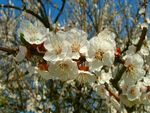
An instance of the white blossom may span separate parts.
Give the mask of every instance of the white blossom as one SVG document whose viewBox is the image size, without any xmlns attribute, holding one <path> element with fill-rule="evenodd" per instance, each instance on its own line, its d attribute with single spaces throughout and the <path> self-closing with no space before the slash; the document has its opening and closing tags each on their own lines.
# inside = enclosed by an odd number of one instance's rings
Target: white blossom
<svg viewBox="0 0 150 113">
<path fill-rule="evenodd" d="M 89 83 L 90 84 L 95 82 L 96 80 L 96 76 L 93 74 L 87 71 L 79 71 L 81 70 L 78 71 L 79 73 L 76 79 L 81 83 Z"/>
<path fill-rule="evenodd" d="M 39 73 L 41 77 L 45 80 L 53 79 L 53 78 L 48 71 L 42 70 L 38 70 L 37 72 Z"/>
<path fill-rule="evenodd" d="M 104 99 L 106 99 L 109 95 L 109 93 L 106 89 L 104 85 L 97 85 L 96 87 L 96 91 L 99 96 Z"/>
<path fill-rule="evenodd" d="M 145 7 L 143 7 L 139 10 L 139 14 L 141 14 L 145 13 Z"/>
<path fill-rule="evenodd" d="M 150 23 L 150 18 L 148 17 L 147 16 L 146 21 L 149 25 Z"/>
<path fill-rule="evenodd" d="M 85 56 L 87 53 L 87 45 L 88 47 L 87 35 L 84 31 L 76 29 L 77 28 L 74 28 L 70 30 L 67 32 L 67 39 L 65 39 L 69 42 L 68 46 L 69 44 L 69 49 L 68 53 L 69 57 L 71 57 L 73 59 L 78 59 L 80 57 L 80 53 L 84 54 Z"/>
<path fill-rule="evenodd" d="M 126 52 L 127 55 L 131 54 L 135 54 L 136 50 L 136 46 L 132 45 L 130 46 L 129 46 L 127 51 Z"/>
<path fill-rule="evenodd" d="M 89 41 L 89 44 L 88 53 L 87 60 L 89 63 L 90 70 L 100 70 L 103 65 L 110 66 L 113 64 L 114 58 L 115 49 L 113 43 L 112 45 L 111 41 L 100 38 L 94 37 Z"/>
<path fill-rule="evenodd" d="M 58 61 L 53 64 L 51 62 L 48 69 L 49 75 L 50 76 L 52 77 L 50 78 L 56 79 L 60 79 L 58 80 L 65 81 L 75 79 L 78 75 L 78 68 L 76 63 L 70 59 L 63 59 L 65 60 Z"/>
<path fill-rule="evenodd" d="M 149 55 L 150 47 L 150 41 L 146 36 L 145 39 L 143 42 L 143 44 L 140 50 L 140 53 L 145 56 L 148 56 Z"/>
<path fill-rule="evenodd" d="M 146 99 L 150 104 L 150 93 L 149 91 L 146 95 Z"/>
<path fill-rule="evenodd" d="M 50 61 L 55 63 L 57 61 L 62 60 L 66 57 L 68 50 L 67 44 L 69 44 L 65 41 L 64 36 L 65 35 L 64 32 L 60 32 L 62 31 L 56 33 L 52 32 L 50 33 L 48 38 L 44 43 L 44 47 L 45 47 L 47 51 L 44 56 L 43 58 L 47 61 Z"/>
<path fill-rule="evenodd" d="M 141 94 L 140 89 L 137 85 L 133 85 L 129 87 L 127 91 L 127 98 L 131 101 L 135 100 L 139 98 L 140 98 Z"/>
<path fill-rule="evenodd" d="M 17 55 L 16 56 L 16 60 L 19 62 L 23 60 L 23 58 L 24 60 L 27 53 L 27 48 L 24 46 L 19 46 L 19 51 Z"/>
<path fill-rule="evenodd" d="M 116 42 L 115 41 L 116 35 L 114 33 L 107 29 L 105 29 L 99 33 L 97 37 L 101 39 L 109 41 L 113 46 L 114 49 L 116 46 Z"/>
<path fill-rule="evenodd" d="M 121 106 L 119 102 L 112 96 L 107 98 L 106 97 L 106 102 L 110 107 L 113 106 L 117 111 L 121 111 Z"/>
<path fill-rule="evenodd" d="M 40 44 L 44 42 L 47 38 L 46 38 L 48 31 L 46 28 L 39 26 L 38 26 L 34 24 L 29 21 L 25 20 L 26 21 L 22 21 L 19 30 L 18 28 L 18 32 L 19 36 L 21 32 L 24 36 L 24 38 L 28 43 L 33 44 Z"/>
<path fill-rule="evenodd" d="M 125 64 L 124 64 L 126 68 L 126 70 L 123 75 L 123 78 L 125 81 L 126 82 L 129 84 L 133 84 L 138 80 L 144 76 L 145 72 L 143 68 L 143 66 L 144 62 L 142 57 L 138 54 L 134 54 L 132 55 L 127 55 L 125 60 Z"/>
<path fill-rule="evenodd" d="M 127 91 L 129 86 L 128 87 L 128 83 L 127 85 L 124 80 L 122 82 L 121 80 L 120 87 L 122 89 L 122 93 L 123 95 L 127 95 Z"/>
<path fill-rule="evenodd" d="M 148 28 L 148 23 L 145 22 L 145 23 L 140 24 L 140 26 L 143 30 L 143 28 Z"/>
<path fill-rule="evenodd" d="M 150 86 L 150 77 L 143 77 L 143 85 L 148 86 Z"/>
<path fill-rule="evenodd" d="M 109 84 L 110 79 L 112 78 L 112 74 L 109 70 L 109 72 L 105 72 L 104 70 L 100 71 L 95 71 L 95 73 L 98 77 L 98 82 L 102 84 L 106 83 L 105 82 Z"/>
<path fill-rule="evenodd" d="M 126 95 L 120 95 L 120 99 L 121 103 L 122 103 L 128 107 L 130 107 L 130 108 L 135 105 L 138 104 L 142 103 L 141 102 L 140 99 L 136 99 L 132 101 L 129 100 Z"/>
</svg>

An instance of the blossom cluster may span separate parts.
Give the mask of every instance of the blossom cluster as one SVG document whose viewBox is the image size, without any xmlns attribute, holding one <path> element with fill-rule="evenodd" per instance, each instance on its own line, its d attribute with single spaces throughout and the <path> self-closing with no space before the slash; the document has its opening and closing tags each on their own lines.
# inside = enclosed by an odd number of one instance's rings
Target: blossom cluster
<svg viewBox="0 0 150 113">
<path fill-rule="evenodd" d="M 94 88 L 101 97 L 107 100 L 112 103 L 114 107 L 118 110 L 120 110 L 120 106 L 119 101 L 120 101 L 127 106 L 131 107 L 136 104 L 145 103 L 150 102 L 150 83 L 149 85 L 150 78 L 148 77 L 149 73 L 149 68 L 147 63 L 146 65 L 145 56 L 149 56 L 149 46 L 145 43 L 149 43 L 149 40 L 147 39 L 139 52 L 136 52 L 136 46 L 131 45 L 123 56 L 121 53 L 120 48 L 116 48 L 115 33 L 107 29 L 105 29 L 97 35 L 93 37 L 89 40 L 87 39 L 88 37 L 87 33 L 82 30 L 76 29 L 78 28 L 73 28 L 67 31 L 62 28 L 57 28 L 53 31 L 49 31 L 45 28 L 41 26 L 39 27 L 37 23 L 32 23 L 28 21 L 23 21 L 20 26 L 18 33 L 23 35 L 23 39 L 28 43 L 24 46 L 20 46 L 19 51 L 16 57 L 16 60 L 21 61 L 26 57 L 30 57 L 28 55 L 29 47 L 25 47 L 29 44 L 31 49 L 42 55 L 42 61 L 40 61 L 35 68 L 34 72 L 39 73 L 41 77 L 47 80 L 49 79 L 65 81 L 70 81 L 75 80 L 81 83 L 87 83 L 93 86 Z M 112 87 L 110 80 L 115 77 L 118 67 L 114 63 L 116 58 L 121 57 L 123 61 L 122 64 L 125 68 L 125 71 L 119 82 L 119 86 L 122 90 L 121 94 Z M 109 88 L 105 86 L 108 84 Z"/>
<path fill-rule="evenodd" d="M 23 38 L 30 44 L 34 46 L 36 44 L 36 48 L 39 53 L 44 53 L 43 59 L 45 62 L 46 68 L 41 70 L 39 67 L 38 71 L 42 77 L 48 79 L 59 79 L 63 81 L 72 80 L 78 78 L 78 74 L 81 75 L 86 74 L 84 75 L 95 76 L 90 72 L 100 71 L 104 65 L 105 66 L 111 67 L 114 61 L 115 55 L 115 51 L 116 47 L 114 39 L 115 39 L 115 34 L 107 30 L 105 30 L 96 36 L 92 38 L 89 40 L 87 40 L 87 36 L 88 36 L 85 32 L 76 28 L 74 28 L 68 31 L 59 30 L 54 32 L 48 32 L 47 29 L 39 28 L 36 27 L 36 25 L 31 23 L 27 21 L 28 22 L 23 22 L 18 32 L 23 34 Z M 23 47 L 20 47 L 20 51 L 18 55 L 17 54 L 17 58 L 20 54 L 21 58 L 25 57 L 21 51 L 24 51 L 25 54 L 27 50 L 23 50 Z M 39 47 L 42 45 L 41 50 Z M 20 62 L 19 58 L 16 59 L 18 59 Z"/>
</svg>

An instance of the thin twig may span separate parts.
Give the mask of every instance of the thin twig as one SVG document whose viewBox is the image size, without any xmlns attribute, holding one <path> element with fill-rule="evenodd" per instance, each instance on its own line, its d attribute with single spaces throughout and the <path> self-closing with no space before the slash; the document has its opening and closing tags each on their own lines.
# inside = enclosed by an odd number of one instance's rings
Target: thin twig
<svg viewBox="0 0 150 113">
<path fill-rule="evenodd" d="M 147 28 L 144 27 L 142 31 L 142 33 L 140 37 L 140 39 L 136 46 L 136 52 L 140 50 L 143 44 L 143 42 L 145 39 L 145 37 L 147 32 Z"/>
<path fill-rule="evenodd" d="M 35 17 L 42 23 L 43 23 L 43 24 L 45 27 L 50 29 L 51 31 L 52 29 L 52 28 L 50 24 L 44 21 L 44 19 L 42 17 L 35 13 L 31 10 L 27 9 L 14 6 L 10 5 L 6 5 L 0 4 L 0 8 L 9 8 L 17 10 L 26 12 L 26 13 L 30 14 Z"/>
<path fill-rule="evenodd" d="M 66 1 L 67 0 L 62 0 L 62 5 L 60 10 L 54 21 L 54 23 L 56 23 L 61 15 L 63 11 Z"/>
<path fill-rule="evenodd" d="M 120 94 L 121 92 L 121 90 L 118 83 L 122 77 L 124 72 L 126 71 L 126 67 L 123 65 L 116 75 L 115 78 L 111 79 L 110 82 L 112 83 L 113 87 L 115 87 L 119 92 Z M 143 42 L 145 39 L 147 31 L 147 29 L 145 26 L 142 30 L 141 37 L 140 35 L 140 40 L 138 42 L 136 46 L 136 52 L 138 52 L 141 48 L 143 44 Z M 143 3 L 146 9 L 147 3 L 147 2 L 148 1 L 144 0 L 144 3 Z"/>
<path fill-rule="evenodd" d="M 40 2 L 41 7 L 40 8 L 41 12 L 43 15 L 43 16 L 47 17 L 47 15 L 45 7 L 42 1 L 43 0 L 38 0 L 39 4 Z"/>
<path fill-rule="evenodd" d="M 9 54 L 17 54 L 15 53 L 19 50 L 16 48 L 17 49 L 12 48 L 14 49 L 5 47 L 0 47 L 0 51 L 7 52 Z"/>
</svg>

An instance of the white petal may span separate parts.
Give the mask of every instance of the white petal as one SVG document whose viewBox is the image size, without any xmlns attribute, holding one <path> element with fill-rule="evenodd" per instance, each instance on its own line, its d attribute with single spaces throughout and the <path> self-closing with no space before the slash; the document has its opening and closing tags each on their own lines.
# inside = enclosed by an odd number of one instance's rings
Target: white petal
<svg viewBox="0 0 150 113">
<path fill-rule="evenodd" d="M 22 61 L 25 57 L 27 53 L 27 48 L 24 46 L 19 46 L 19 51 L 17 55 L 16 54 L 16 59 L 18 62 Z"/>
</svg>

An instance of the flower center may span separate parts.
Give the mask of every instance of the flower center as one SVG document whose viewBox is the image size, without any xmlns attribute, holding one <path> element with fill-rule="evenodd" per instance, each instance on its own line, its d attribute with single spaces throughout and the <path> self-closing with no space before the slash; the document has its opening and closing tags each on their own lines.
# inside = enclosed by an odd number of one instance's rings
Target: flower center
<svg viewBox="0 0 150 113">
<path fill-rule="evenodd" d="M 146 40 L 144 40 L 143 43 L 144 46 L 147 47 L 148 47 L 148 44 Z"/>
<path fill-rule="evenodd" d="M 87 75 L 83 73 L 80 73 L 78 77 L 78 79 L 82 82 L 86 81 Z"/>
<path fill-rule="evenodd" d="M 55 45 L 55 51 L 56 55 L 57 55 L 61 54 L 62 50 L 63 49 L 59 46 L 61 45 Z"/>
<path fill-rule="evenodd" d="M 30 35 L 31 36 L 30 41 L 35 41 L 39 38 L 35 36 L 38 34 L 38 33 L 36 29 L 32 28 L 30 29 L 32 30 L 28 30 L 28 32 Z"/>
<path fill-rule="evenodd" d="M 61 69 L 61 71 L 67 70 L 69 67 L 69 65 L 65 63 L 60 63 L 59 65 L 59 69 Z"/>
<path fill-rule="evenodd" d="M 104 94 L 105 93 L 105 89 L 106 88 L 102 87 L 100 89 L 101 94 Z"/>
<path fill-rule="evenodd" d="M 133 87 L 130 91 L 130 94 L 133 96 L 137 95 L 136 94 L 135 88 L 134 90 Z"/>
<path fill-rule="evenodd" d="M 76 41 L 74 41 L 71 46 L 72 52 L 79 52 L 80 48 L 80 44 Z"/>
<path fill-rule="evenodd" d="M 95 53 L 95 58 L 98 60 L 102 60 L 103 58 L 104 52 L 100 49 L 98 49 Z"/>
<path fill-rule="evenodd" d="M 130 73 L 134 73 L 134 65 L 130 64 L 129 64 L 127 68 L 127 71 Z"/>
</svg>

